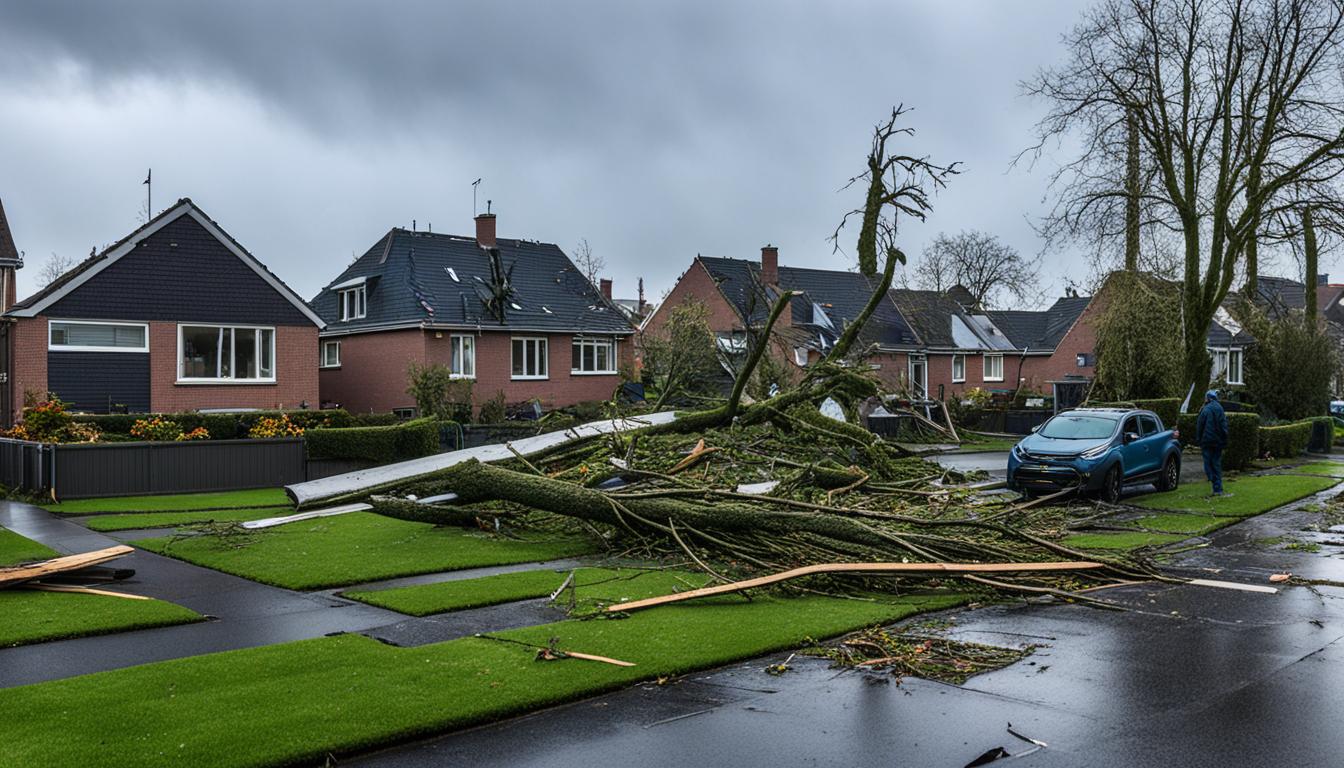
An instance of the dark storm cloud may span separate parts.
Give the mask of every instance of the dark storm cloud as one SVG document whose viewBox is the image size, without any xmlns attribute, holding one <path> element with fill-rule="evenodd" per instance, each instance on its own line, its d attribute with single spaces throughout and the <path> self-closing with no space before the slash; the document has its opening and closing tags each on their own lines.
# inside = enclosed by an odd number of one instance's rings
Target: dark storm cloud
<svg viewBox="0 0 1344 768">
<path fill-rule="evenodd" d="M 859 201 L 836 191 L 861 165 L 870 126 L 898 102 L 916 105 L 914 151 L 966 162 L 968 171 L 939 196 L 930 224 L 908 230 L 907 250 L 915 251 L 938 229 L 980 228 L 998 233 L 1026 253 L 1039 248 L 1026 219 L 1039 212 L 1042 180 L 1006 171 L 1010 158 L 1027 143 L 1035 109 L 1017 97 L 1016 82 L 1053 58 L 1055 41 L 1078 12 L 1073 4 L 941 3 L 937 2 L 860 4 L 551 2 L 519 3 L 178 2 L 13 3 L 0 10 L 0 98 L 42 106 L 0 143 L 0 167 L 21 167 L 0 177 L 0 191 L 17 232 L 30 253 L 86 251 L 88 240 L 114 240 L 134 225 L 109 214 L 53 232 L 46 212 L 87 179 L 129 175 L 127 153 L 182 183 L 163 196 L 192 195 L 306 295 L 334 276 L 313 260 L 362 250 L 389 226 L 433 219 L 436 229 L 469 232 L 470 181 L 479 175 L 501 211 L 501 235 L 551 239 L 568 249 L 585 237 L 606 260 L 623 295 L 642 274 L 655 294 L 669 285 L 697 252 L 752 257 L 766 240 L 781 245 L 786 263 L 847 266 L 825 242 L 842 213 Z M 44 130 L 67 102 L 95 112 L 100 125 Z M 246 152 L 187 151 L 175 145 L 187 124 L 203 150 L 246 139 Z M 93 159 L 76 167 L 65 159 L 77 141 Z M 307 226 L 280 226 L 285 210 Z M 1055 257 L 1053 278 L 1073 266 Z"/>
</svg>

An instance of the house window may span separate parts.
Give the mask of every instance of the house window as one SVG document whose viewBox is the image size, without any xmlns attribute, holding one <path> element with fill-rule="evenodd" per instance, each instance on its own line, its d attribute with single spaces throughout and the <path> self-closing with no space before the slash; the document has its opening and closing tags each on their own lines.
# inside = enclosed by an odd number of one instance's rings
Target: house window
<svg viewBox="0 0 1344 768">
<path fill-rule="evenodd" d="M 963 354 L 954 354 L 951 361 L 952 369 L 952 383 L 964 383 L 966 379 L 966 356 Z"/>
<path fill-rule="evenodd" d="M 326 368 L 334 368 L 340 366 L 340 341 L 323 341 L 321 347 L 320 366 Z"/>
<path fill-rule="evenodd" d="M 512 338 L 512 379 L 545 379 L 548 375 L 548 343 L 546 338 Z"/>
<path fill-rule="evenodd" d="M 1004 378 L 1003 369 L 1003 355 L 986 355 L 983 359 L 983 377 L 985 381 L 1001 382 Z"/>
<path fill-rule="evenodd" d="M 346 321 L 364 318 L 366 314 L 366 285 L 360 285 L 355 287 L 343 290 L 338 293 L 340 305 L 340 321 Z"/>
<path fill-rule="evenodd" d="M 1210 349 L 1213 360 L 1212 376 L 1213 380 L 1223 379 L 1229 385 L 1243 385 L 1242 349 Z"/>
<path fill-rule="evenodd" d="M 589 338 L 575 337 L 572 342 L 572 359 L 571 372 L 577 374 L 611 374 L 616 372 L 616 342 L 610 338 Z"/>
<path fill-rule="evenodd" d="M 794 360 L 796 365 L 800 367 L 806 367 L 809 361 L 809 350 L 805 347 L 798 347 L 794 349 Z"/>
<path fill-rule="evenodd" d="M 143 324 L 91 322 L 79 321 L 54 321 L 49 322 L 49 351 L 148 352 L 147 325 Z"/>
<path fill-rule="evenodd" d="M 475 358 L 474 337 L 469 335 L 452 335 L 450 339 L 450 372 L 452 376 L 463 378 L 475 378 Z"/>
<path fill-rule="evenodd" d="M 190 382 L 275 382 L 275 332 L 273 328 L 194 325 L 178 325 L 178 381 Z"/>
</svg>

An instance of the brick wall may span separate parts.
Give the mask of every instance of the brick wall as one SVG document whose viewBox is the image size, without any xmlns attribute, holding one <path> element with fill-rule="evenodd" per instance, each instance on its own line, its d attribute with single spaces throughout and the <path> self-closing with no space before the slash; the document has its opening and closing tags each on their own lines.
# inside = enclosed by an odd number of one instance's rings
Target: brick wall
<svg viewBox="0 0 1344 768">
<path fill-rule="evenodd" d="M 644 324 L 642 333 L 660 336 L 672 309 L 681 305 L 688 299 L 693 298 L 706 306 L 709 311 L 708 323 L 717 334 L 745 330 L 736 312 L 723 296 L 710 274 L 697 259 L 682 276 L 669 294 Z"/>
<path fill-rule="evenodd" d="M 571 374 L 571 352 L 572 336 L 568 334 L 516 334 L 520 336 L 547 338 L 548 378 L 539 380 L 512 380 L 512 334 L 507 332 L 486 332 L 476 335 L 476 376 L 472 397 L 478 406 L 503 391 L 506 403 L 513 404 L 536 399 L 548 410 L 578 403 L 610 399 L 621 382 L 620 374 Z M 428 360 L 446 365 L 450 362 L 452 332 L 444 330 L 439 338 L 431 331 L 427 342 Z M 618 369 L 633 365 L 633 342 L 627 337 L 617 341 Z"/>
<path fill-rule="evenodd" d="M 40 316 L 33 318 L 18 318 L 13 330 L 14 340 L 12 368 L 13 416 L 17 417 L 24 405 L 26 393 L 31 391 L 40 395 L 45 394 L 48 386 L 47 379 L 47 333 L 48 323 L 46 317 Z"/>
<path fill-rule="evenodd" d="M 1083 376 L 1089 379 L 1093 377 L 1095 370 L 1094 366 L 1077 366 L 1077 358 L 1079 354 L 1095 355 L 1097 335 L 1096 322 L 1104 308 L 1104 299 L 1099 297 L 1091 302 L 1079 317 L 1073 326 L 1061 340 L 1053 354 L 1046 356 L 1029 356 L 1024 363 L 1022 376 L 1024 387 L 1050 394 L 1050 381 L 1062 380 L 1068 375 Z"/>
<path fill-rule="evenodd" d="M 177 324 L 172 322 L 150 322 L 150 395 L 152 411 L 166 413 L 212 408 L 258 408 L 263 409 L 296 408 L 305 400 L 314 408 L 319 405 L 316 354 L 317 328 L 312 326 L 277 326 L 275 330 L 276 363 L 276 383 L 270 384 L 177 384 L 178 352 Z"/>
<path fill-rule="evenodd" d="M 341 344 L 340 356 L 341 364 L 339 368 L 323 368 L 319 370 L 321 402 L 336 402 L 352 413 L 389 412 L 397 408 L 415 407 L 414 399 L 407 393 L 407 367 L 411 361 L 425 362 L 427 358 L 425 333 L 419 328 L 335 337 Z M 316 363 L 319 347 L 316 343 L 311 354 Z"/>
</svg>

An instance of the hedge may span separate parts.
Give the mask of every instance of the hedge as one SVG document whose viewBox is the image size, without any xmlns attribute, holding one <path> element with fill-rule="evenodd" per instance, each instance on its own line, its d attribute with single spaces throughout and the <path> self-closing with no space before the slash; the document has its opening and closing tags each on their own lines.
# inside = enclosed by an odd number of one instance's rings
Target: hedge
<svg viewBox="0 0 1344 768">
<path fill-rule="evenodd" d="M 1136 407 L 1152 411 L 1157 414 L 1165 427 L 1170 428 L 1178 423 L 1180 412 L 1181 400 L 1177 398 L 1161 398 L 1157 399 L 1144 399 L 1133 401 Z"/>
<path fill-rule="evenodd" d="M 436 421 L 431 418 L 421 418 L 394 425 L 339 428 L 318 428 L 306 431 L 304 437 L 309 458 L 324 459 L 364 460 L 379 463 L 389 463 L 434 454 L 439 450 L 440 427 L 453 423 Z"/>
<path fill-rule="evenodd" d="M 1242 413 L 1228 413 L 1229 431 L 1229 440 L 1223 455 L 1223 468 L 1238 470 L 1243 468 L 1253 459 L 1259 455 L 1259 444 L 1260 432 L 1258 415 Z M 1179 426 L 1182 444 L 1195 445 L 1198 413 L 1179 414 Z"/>
<path fill-rule="evenodd" d="M 1278 426 L 1259 427 L 1259 448 L 1261 455 L 1279 458 L 1289 458 L 1298 456 L 1306 450 L 1311 440 L 1312 424 L 1309 420 Z"/>
<path fill-rule="evenodd" d="M 349 413 L 340 409 L 329 410 L 258 411 L 235 413 L 209 413 L 191 412 L 158 414 L 179 424 L 185 433 L 202 426 L 209 432 L 211 439 L 227 439 L 246 438 L 251 427 L 261 418 L 287 415 L 291 421 L 306 430 L 328 427 L 336 428 L 354 426 L 355 420 Z M 128 435 L 136 421 L 151 418 L 154 414 L 75 414 L 74 421 L 96 425 L 99 431 L 108 435 Z"/>
</svg>

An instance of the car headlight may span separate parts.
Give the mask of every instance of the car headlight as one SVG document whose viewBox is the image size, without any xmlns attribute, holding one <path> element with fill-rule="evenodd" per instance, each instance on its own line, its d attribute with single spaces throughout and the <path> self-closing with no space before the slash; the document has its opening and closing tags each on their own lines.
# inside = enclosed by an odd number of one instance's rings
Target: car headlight
<svg viewBox="0 0 1344 768">
<path fill-rule="evenodd" d="M 1105 455 L 1111 449 L 1111 445 L 1109 444 L 1103 444 L 1083 452 L 1080 454 L 1080 458 L 1091 460 L 1099 458 Z"/>
<path fill-rule="evenodd" d="M 1013 455 L 1018 458 L 1021 459 L 1025 457 L 1025 452 L 1022 448 L 1021 443 L 1015 444 L 1012 450 Z"/>
</svg>

